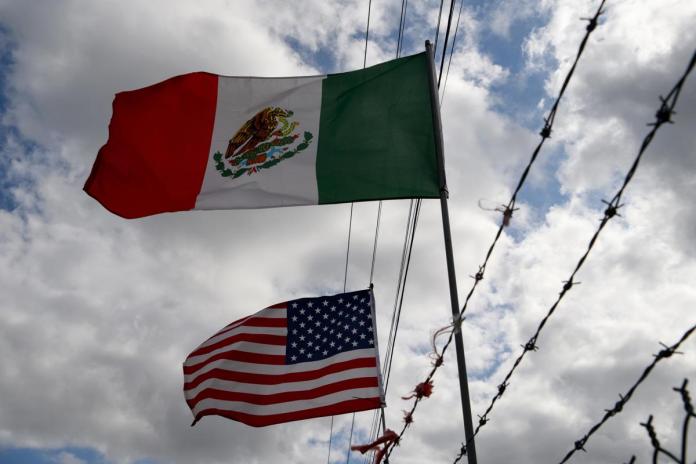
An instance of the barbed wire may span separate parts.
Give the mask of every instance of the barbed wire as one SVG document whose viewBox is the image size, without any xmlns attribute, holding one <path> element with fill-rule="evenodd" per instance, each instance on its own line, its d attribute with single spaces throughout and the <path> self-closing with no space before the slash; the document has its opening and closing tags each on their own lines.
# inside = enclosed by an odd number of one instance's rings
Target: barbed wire
<svg viewBox="0 0 696 464">
<path fill-rule="evenodd" d="M 483 280 L 486 267 L 502 234 L 503 228 L 507 226 L 514 210 L 517 196 L 525 183 L 530 170 L 546 140 L 550 138 L 557 111 L 561 100 L 575 71 L 576 67 L 588 41 L 589 37 L 596 28 L 598 24 L 599 17 L 604 13 L 603 8 L 606 0 L 602 0 L 593 17 L 589 18 L 582 18 L 590 22 L 586 27 L 586 32 L 580 44 L 573 64 L 566 75 L 562 85 L 548 115 L 544 120 L 544 125 L 540 133 L 541 139 L 533 151 L 529 160 L 518 181 L 515 189 L 503 212 L 503 219 L 492 242 L 487 251 L 483 264 L 479 266 L 478 271 L 472 277 L 474 281 L 466 297 L 457 319 L 453 321 L 453 328 L 442 350 L 434 361 L 432 368 L 423 384 L 431 384 L 433 376 L 443 363 L 445 353 L 453 341 L 455 331 L 459 329 L 470 300 L 481 280 Z M 398 439 L 391 445 L 385 456 L 385 462 L 387 462 L 394 448 L 399 442 L 407 429 L 411 424 L 413 415 L 424 395 L 416 395 L 410 411 L 406 411 L 405 417 L 411 418 L 411 421 L 405 421 L 403 427 L 398 435 Z"/>
<path fill-rule="evenodd" d="M 684 379 L 681 387 L 675 387 L 672 389 L 680 394 L 685 412 L 682 427 L 681 458 L 677 458 L 676 456 L 661 445 L 658 439 L 652 423 L 653 416 L 651 414 L 646 422 L 639 425 L 645 427 L 650 438 L 653 449 L 653 463 L 657 464 L 657 457 L 661 453 L 669 457 L 679 464 L 687 464 L 687 450 L 689 422 L 691 418 L 696 418 L 694 411 L 694 407 L 691 401 L 689 389 L 687 389 L 688 379 Z"/>
<path fill-rule="evenodd" d="M 647 378 L 658 363 L 662 360 L 670 357 L 675 354 L 681 354 L 677 350 L 682 343 L 696 330 L 696 324 L 689 328 L 678 341 L 670 346 L 660 343 L 664 348 L 654 355 L 654 360 L 645 368 L 643 372 L 633 385 L 623 395 L 619 394 L 619 399 L 611 409 L 607 409 L 601 420 L 591 427 L 585 435 L 578 440 L 574 442 L 574 446 L 565 456 L 560 462 L 560 464 L 567 462 L 572 456 L 576 452 L 580 450 L 585 451 L 584 447 L 591 436 L 598 430 L 612 417 L 621 412 L 626 404 L 632 397 L 634 393 L 643 381 Z M 655 437 L 653 440 L 654 432 L 651 425 L 652 417 L 651 415 L 646 424 L 641 424 L 648 429 L 653 445 L 659 447 L 659 442 Z M 684 435 L 688 429 L 688 414 Z M 686 394 L 685 401 L 689 399 L 688 392 Z M 693 415 L 693 406 L 690 407 L 691 414 Z M 683 386 L 684 390 L 686 386 L 686 380 Z"/>
<path fill-rule="evenodd" d="M 603 218 L 588 244 L 587 249 L 577 263 L 575 268 L 563 285 L 561 292 L 540 323 L 536 331 L 526 344 L 522 345 L 523 351 L 514 362 L 512 367 L 503 380 L 497 387 L 498 391 L 491 401 L 483 415 L 479 416 L 479 423 L 474 432 L 474 438 L 480 430 L 489 420 L 489 416 L 496 402 L 503 396 L 509 383 L 511 377 L 527 353 L 538 349 L 536 343 L 540 333 L 556 309 L 567 292 L 575 285 L 579 283 L 574 280 L 577 273 L 582 267 L 595 244 L 598 237 L 608 222 L 618 214 L 618 210 L 622 207 L 621 200 L 627 185 L 631 182 L 644 153 L 662 124 L 673 123 L 671 119 L 683 85 L 696 63 L 696 50 L 692 57 L 683 74 L 666 97 L 660 96 L 661 105 L 655 114 L 655 121 L 647 125 L 653 127 L 645 137 L 636 157 L 627 173 L 621 186 L 610 201 L 602 200 L 606 207 Z M 460 450 L 459 454 L 454 462 L 456 463 L 466 454 L 466 442 Z"/>
</svg>

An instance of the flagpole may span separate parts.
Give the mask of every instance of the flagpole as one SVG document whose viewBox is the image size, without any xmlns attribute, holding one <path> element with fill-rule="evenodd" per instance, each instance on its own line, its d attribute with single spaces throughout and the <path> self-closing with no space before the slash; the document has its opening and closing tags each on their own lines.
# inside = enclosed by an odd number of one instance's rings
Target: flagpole
<svg viewBox="0 0 696 464">
<path fill-rule="evenodd" d="M 431 96 L 431 104 L 436 153 L 438 164 L 438 170 L 440 185 L 440 199 L 448 275 L 452 315 L 455 333 L 455 343 L 457 359 L 462 410 L 467 448 L 468 464 L 477 464 L 475 445 L 474 439 L 464 350 L 462 334 L 457 323 L 459 316 L 459 305 L 453 254 L 447 199 L 448 195 L 444 163 L 444 155 L 441 120 L 439 102 L 439 94 L 435 78 L 434 57 L 431 43 L 428 39 L 425 43 Z"/>
</svg>

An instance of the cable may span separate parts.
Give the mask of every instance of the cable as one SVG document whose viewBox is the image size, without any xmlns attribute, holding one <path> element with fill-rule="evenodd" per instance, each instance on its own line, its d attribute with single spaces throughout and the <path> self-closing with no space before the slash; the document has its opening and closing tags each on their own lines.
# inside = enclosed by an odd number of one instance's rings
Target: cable
<svg viewBox="0 0 696 464">
<path fill-rule="evenodd" d="M 352 228 L 352 223 L 354 203 L 351 203 L 350 212 L 349 223 L 349 227 L 346 252 L 345 267 L 344 275 L 343 292 L 345 293 L 346 289 L 348 270 L 349 257 L 350 247 Z"/>
<path fill-rule="evenodd" d="M 438 88 L 440 87 L 440 83 L 442 75 L 446 53 L 447 45 L 451 27 L 453 13 L 454 7 L 456 0 L 451 1 L 450 9 L 447 26 L 443 48 L 443 52 L 441 62 L 440 70 L 437 83 Z"/>
<path fill-rule="evenodd" d="M 397 44 L 396 59 L 400 56 L 402 50 L 403 44 L 403 36 L 405 28 L 407 8 L 408 4 L 408 0 L 402 0 L 402 11 L 400 19 L 399 30 Z"/>
<path fill-rule="evenodd" d="M 436 34 L 434 42 L 434 47 L 433 49 L 435 54 L 437 52 L 437 48 L 439 36 L 439 32 L 441 23 L 441 17 L 443 8 L 444 0 L 440 0 L 440 4 L 438 16 L 438 21 L 436 30 Z"/>
<path fill-rule="evenodd" d="M 440 101 L 440 107 L 442 107 L 443 102 L 449 73 L 452 59 L 452 55 L 454 54 L 456 41 L 457 36 L 460 23 L 461 15 L 464 3 L 464 0 L 462 0 L 460 4 L 460 8 L 459 10 L 458 17 L 452 44 L 451 51 L 449 57 L 447 69 L 443 86 L 442 93 Z"/>
<path fill-rule="evenodd" d="M 381 216 L 382 208 L 382 201 L 380 200 L 378 204 L 378 209 L 375 230 L 375 235 L 373 247 L 373 251 L 371 263 L 370 273 L 370 277 L 369 281 L 371 286 L 373 284 L 373 280 L 375 264 L 377 247 Z"/>
<path fill-rule="evenodd" d="M 366 61 L 368 45 L 371 8 L 371 0 L 368 1 L 368 12 L 365 36 L 364 58 L 363 69 L 366 67 Z M 346 464 L 348 464 L 350 460 L 351 447 L 353 431 L 355 420 L 355 411 L 352 415 L 350 434 L 348 442 Z M 373 251 L 372 263 L 370 277 L 370 283 L 372 283 L 372 279 L 374 268 L 374 264 L 376 252 L 377 239 L 377 235 L 375 235 L 375 241 Z M 346 260 L 346 268 L 344 280 L 344 293 L 346 288 L 348 257 L 348 253 L 347 251 Z M 351 202 L 350 223 L 352 227 L 353 204 Z M 349 227 L 348 249 L 350 245 L 350 225 Z M 377 227 L 379 227 L 379 214 L 378 212 Z M 380 205 L 379 212 L 381 212 L 381 200 Z M 332 417 L 332 426 L 333 424 L 333 415 Z"/>
</svg>

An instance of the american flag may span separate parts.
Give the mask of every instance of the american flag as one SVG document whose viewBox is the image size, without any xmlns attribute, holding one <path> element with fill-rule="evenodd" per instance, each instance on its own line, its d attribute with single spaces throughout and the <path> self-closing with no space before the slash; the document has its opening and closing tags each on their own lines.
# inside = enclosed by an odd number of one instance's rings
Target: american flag
<svg viewBox="0 0 696 464">
<path fill-rule="evenodd" d="M 183 365 L 185 398 L 194 415 L 194 424 L 206 415 L 218 415 L 256 427 L 292 421 L 378 408 L 384 404 L 378 356 L 373 295 L 371 289 L 354 292 L 311 298 L 303 298 L 274 305 L 228 325 L 204 342 L 189 355 Z"/>
</svg>

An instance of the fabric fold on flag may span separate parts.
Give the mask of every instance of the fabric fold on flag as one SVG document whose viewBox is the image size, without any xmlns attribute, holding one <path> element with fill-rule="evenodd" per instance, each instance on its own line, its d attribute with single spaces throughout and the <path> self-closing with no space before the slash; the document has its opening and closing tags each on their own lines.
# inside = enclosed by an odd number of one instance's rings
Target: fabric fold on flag
<svg viewBox="0 0 696 464">
<path fill-rule="evenodd" d="M 373 292 L 368 290 L 333 295 L 299 299 L 277 304 L 234 322 L 221 329 L 189 354 L 183 365 L 185 398 L 194 416 L 194 423 L 208 415 L 217 415 L 257 427 L 292 421 L 373 409 L 385 406 L 378 355 Z"/>
<path fill-rule="evenodd" d="M 111 212 L 128 219 L 173 211 L 255 208 L 351 202 L 387 199 L 440 197 L 426 54 L 420 53 L 356 71 L 318 76 L 277 78 L 228 77 L 202 72 L 181 75 L 142 89 L 118 93 L 114 100 L 108 141 L 100 150 L 84 189 Z"/>
</svg>

